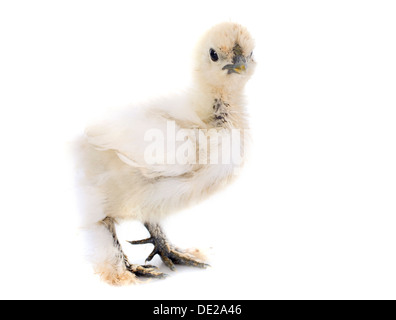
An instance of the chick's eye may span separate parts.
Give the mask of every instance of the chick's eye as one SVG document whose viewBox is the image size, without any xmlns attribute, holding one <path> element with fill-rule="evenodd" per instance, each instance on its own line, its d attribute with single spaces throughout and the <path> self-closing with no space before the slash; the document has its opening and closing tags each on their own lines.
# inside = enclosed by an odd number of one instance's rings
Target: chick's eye
<svg viewBox="0 0 396 320">
<path fill-rule="evenodd" d="M 214 49 L 210 49 L 210 54 L 211 60 L 215 62 L 218 61 L 219 58 L 218 55 Z"/>
</svg>

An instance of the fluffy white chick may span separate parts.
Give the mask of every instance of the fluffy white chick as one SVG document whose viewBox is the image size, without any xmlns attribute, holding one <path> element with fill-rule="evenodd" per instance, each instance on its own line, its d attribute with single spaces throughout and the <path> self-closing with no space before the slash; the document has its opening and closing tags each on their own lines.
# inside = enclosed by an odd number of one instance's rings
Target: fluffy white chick
<svg viewBox="0 0 396 320">
<path fill-rule="evenodd" d="M 159 99 L 153 102 L 131 108 L 87 129 L 85 136 L 79 139 L 77 148 L 80 194 L 83 199 L 83 211 L 86 229 L 90 235 L 91 248 L 90 255 L 95 270 L 106 282 L 117 285 L 137 282 L 140 276 L 163 277 L 162 273 L 155 266 L 131 264 L 124 253 L 116 235 L 115 224 L 125 219 L 140 220 L 150 232 L 150 238 L 139 241 L 131 241 L 132 244 L 153 243 L 154 249 L 147 261 L 159 254 L 164 263 L 173 270 L 176 263 L 206 268 L 206 263 L 201 261 L 198 250 L 183 251 L 168 242 L 159 224 L 164 217 L 201 200 L 230 183 L 235 176 L 235 167 L 241 165 L 228 161 L 212 161 L 209 156 L 215 154 L 214 149 L 224 147 L 224 138 L 231 137 L 233 130 L 248 129 L 242 89 L 254 71 L 255 62 L 252 55 L 254 42 L 246 28 L 236 23 L 226 22 L 215 26 L 203 35 L 196 48 L 193 74 L 194 86 L 182 95 Z M 151 141 L 147 141 L 148 133 L 161 133 L 164 148 L 155 151 L 163 161 L 152 162 L 147 160 Z M 176 161 L 172 152 L 182 145 L 194 149 L 181 161 Z M 228 151 L 234 146 L 240 152 L 244 147 L 244 139 L 232 139 Z M 182 141 L 169 133 L 170 127 L 176 133 L 184 129 L 190 129 Z M 217 134 L 222 139 L 210 139 Z M 205 144 L 209 140 L 209 150 Z"/>
</svg>

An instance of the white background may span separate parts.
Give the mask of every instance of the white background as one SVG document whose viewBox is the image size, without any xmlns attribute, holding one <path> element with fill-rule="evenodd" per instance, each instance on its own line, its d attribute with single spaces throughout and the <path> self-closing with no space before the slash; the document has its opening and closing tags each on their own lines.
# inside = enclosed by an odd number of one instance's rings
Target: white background
<svg viewBox="0 0 396 320">
<path fill-rule="evenodd" d="M 135 299 L 396 299 L 396 6 L 394 1 L 44 1 L 16 1 L 0 1 L 0 164 L 0 298 Z M 106 108 L 122 106 L 160 94 L 184 88 L 189 82 L 191 52 L 199 36 L 212 25 L 229 19 L 246 25 L 256 40 L 255 55 L 258 67 L 246 90 L 254 139 L 253 154 L 241 177 L 233 186 L 200 205 L 172 217 L 164 223 L 172 242 L 182 247 L 195 246 L 209 250 L 211 270 L 180 268 L 167 279 L 136 286 L 113 288 L 99 281 L 81 257 L 71 165 L 67 150 L 69 141 L 82 132 L 86 122 L 96 117 Z M 118 230 L 123 241 L 142 238 L 146 235 L 144 228 L 135 223 L 128 223 Z M 142 263 L 151 250 L 149 244 L 138 248 L 125 247 L 131 261 Z M 153 260 L 165 271 L 159 260 Z"/>
</svg>

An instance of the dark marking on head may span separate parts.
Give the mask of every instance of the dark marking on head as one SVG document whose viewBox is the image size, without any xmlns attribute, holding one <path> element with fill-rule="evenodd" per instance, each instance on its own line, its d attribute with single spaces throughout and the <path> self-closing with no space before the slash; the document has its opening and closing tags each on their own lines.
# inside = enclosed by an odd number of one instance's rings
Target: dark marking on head
<svg viewBox="0 0 396 320">
<path fill-rule="evenodd" d="M 241 46 L 238 44 L 236 44 L 233 49 L 233 52 L 234 56 L 241 56 L 243 55 L 243 51 Z"/>
</svg>

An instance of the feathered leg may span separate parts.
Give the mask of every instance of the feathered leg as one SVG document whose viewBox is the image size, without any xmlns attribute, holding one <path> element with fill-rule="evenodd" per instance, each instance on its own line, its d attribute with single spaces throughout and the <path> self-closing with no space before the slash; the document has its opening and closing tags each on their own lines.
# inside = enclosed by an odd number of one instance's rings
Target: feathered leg
<svg viewBox="0 0 396 320">
<path fill-rule="evenodd" d="M 114 285 L 119 285 L 139 282 L 138 281 L 137 276 L 161 278 L 165 275 L 158 271 L 157 267 L 149 265 L 140 266 L 140 265 L 131 264 L 123 251 L 116 234 L 115 224 L 114 219 L 107 217 L 95 226 L 94 233 L 90 235 L 95 237 L 91 240 L 95 248 L 91 254 L 95 267 L 96 272 L 100 274 L 103 280 Z"/>
<path fill-rule="evenodd" d="M 209 265 L 202 262 L 194 258 L 200 255 L 197 249 L 194 251 L 182 250 L 176 247 L 169 243 L 166 237 L 159 224 L 155 224 L 145 223 L 145 227 L 146 227 L 150 234 L 150 238 L 142 240 L 136 241 L 129 241 L 129 243 L 134 244 L 145 244 L 150 243 L 154 245 L 154 249 L 146 260 L 146 261 L 151 261 L 156 254 L 160 255 L 161 258 L 165 265 L 172 270 L 176 270 L 174 264 L 187 265 L 201 268 L 205 268 Z"/>
</svg>

